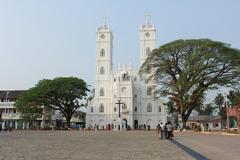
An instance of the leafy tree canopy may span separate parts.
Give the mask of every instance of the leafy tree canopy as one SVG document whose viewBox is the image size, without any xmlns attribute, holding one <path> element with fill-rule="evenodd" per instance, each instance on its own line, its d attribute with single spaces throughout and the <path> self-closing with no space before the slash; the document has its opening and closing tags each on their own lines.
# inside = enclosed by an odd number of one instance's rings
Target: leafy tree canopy
<svg viewBox="0 0 240 160">
<path fill-rule="evenodd" d="M 240 104 L 240 91 L 229 91 L 229 95 L 228 93 L 227 97 L 230 103 L 230 106 L 232 106 Z"/>
<path fill-rule="evenodd" d="M 174 105 L 174 103 L 175 102 L 169 101 L 166 103 L 167 109 L 168 114 L 171 114 L 176 112 L 176 109 Z"/>
<path fill-rule="evenodd" d="M 39 108 L 43 107 L 42 106 L 51 108 L 55 110 L 59 110 L 65 117 L 67 122 L 68 128 L 70 125 L 70 121 L 75 111 L 83 105 L 81 100 L 84 100 L 87 95 L 88 89 L 86 82 L 85 82 L 81 79 L 73 77 L 60 77 L 52 80 L 48 79 L 41 80 L 34 86 L 36 87 L 31 88 L 24 94 L 17 99 L 16 104 L 17 109 L 21 112 L 23 116 L 27 117 L 27 116 L 32 114 L 33 115 L 38 114 L 32 118 L 36 118 L 38 116 L 39 112 Z"/>
<path fill-rule="evenodd" d="M 152 52 L 141 67 L 140 71 L 140 75 L 150 81 L 157 84 L 156 90 L 159 95 L 168 96 L 175 104 L 182 118 L 184 124 L 194 108 L 199 104 L 200 99 L 204 98 L 203 96 L 207 90 L 214 89 L 220 86 L 224 86 L 239 85 L 240 75 L 240 50 L 231 48 L 228 44 L 207 39 L 192 39 L 188 40 L 177 40 L 164 45 L 159 48 L 152 51 Z"/>
</svg>

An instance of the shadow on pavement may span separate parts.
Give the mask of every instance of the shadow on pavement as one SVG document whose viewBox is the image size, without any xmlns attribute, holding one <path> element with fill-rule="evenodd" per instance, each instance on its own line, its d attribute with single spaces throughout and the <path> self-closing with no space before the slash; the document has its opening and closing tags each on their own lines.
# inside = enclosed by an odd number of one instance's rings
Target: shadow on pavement
<svg viewBox="0 0 240 160">
<path fill-rule="evenodd" d="M 175 140 L 171 140 L 170 142 L 174 144 L 186 152 L 194 158 L 198 160 L 210 160 L 208 158 L 203 155 L 199 153 L 184 145 Z"/>
</svg>

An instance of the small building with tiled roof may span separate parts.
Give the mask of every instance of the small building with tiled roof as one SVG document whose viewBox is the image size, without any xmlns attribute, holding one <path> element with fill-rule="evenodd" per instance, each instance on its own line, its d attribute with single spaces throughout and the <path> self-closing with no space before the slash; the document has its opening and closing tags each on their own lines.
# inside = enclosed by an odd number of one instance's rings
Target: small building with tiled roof
<svg viewBox="0 0 240 160">
<path fill-rule="evenodd" d="M 202 131 L 221 130 L 222 122 L 221 116 L 204 115 L 198 115 L 196 116 L 190 116 L 188 119 L 187 125 L 192 129 L 194 130 L 198 130 L 200 129 Z"/>
</svg>

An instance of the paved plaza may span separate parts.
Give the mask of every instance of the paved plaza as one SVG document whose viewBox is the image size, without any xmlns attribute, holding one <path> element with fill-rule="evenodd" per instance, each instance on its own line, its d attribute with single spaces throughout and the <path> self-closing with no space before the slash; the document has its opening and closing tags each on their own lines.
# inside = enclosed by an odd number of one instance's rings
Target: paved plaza
<svg viewBox="0 0 240 160">
<path fill-rule="evenodd" d="M 184 160 L 197 159 L 190 153 L 185 151 L 183 147 L 176 143 L 180 143 L 192 149 L 190 152 L 198 151 L 200 155 L 206 156 L 210 159 L 235 159 L 240 156 L 239 151 L 240 137 L 226 136 L 216 136 L 199 134 L 185 133 L 175 133 L 174 139 L 177 141 L 159 140 L 155 132 L 151 131 L 124 131 L 120 132 L 116 131 L 100 131 L 96 132 L 92 131 L 15 131 L 11 132 L 0 132 L 0 160 L 78 160 L 161 160 Z M 229 144 L 225 142 L 229 140 Z"/>
<path fill-rule="evenodd" d="M 240 135 L 223 135 L 220 133 L 216 133 L 212 132 L 208 133 L 190 132 L 183 132 L 181 133 L 176 133 L 175 141 L 179 142 L 179 143 L 188 147 L 195 151 L 196 151 L 202 155 L 203 155 L 209 159 L 216 160 L 239 160 L 240 158 Z"/>
</svg>

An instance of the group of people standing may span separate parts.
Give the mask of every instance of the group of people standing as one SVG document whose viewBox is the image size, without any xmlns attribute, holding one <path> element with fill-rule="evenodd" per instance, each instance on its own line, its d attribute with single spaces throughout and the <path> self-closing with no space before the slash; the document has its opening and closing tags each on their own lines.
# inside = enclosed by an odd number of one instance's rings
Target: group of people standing
<svg viewBox="0 0 240 160">
<path fill-rule="evenodd" d="M 161 123 L 157 125 L 157 132 L 159 136 L 160 139 L 164 139 L 162 138 L 165 137 L 165 139 L 172 139 L 173 135 L 173 129 L 174 131 L 173 126 L 171 123 L 172 122 L 168 122 L 164 124 L 161 122 Z"/>
</svg>

